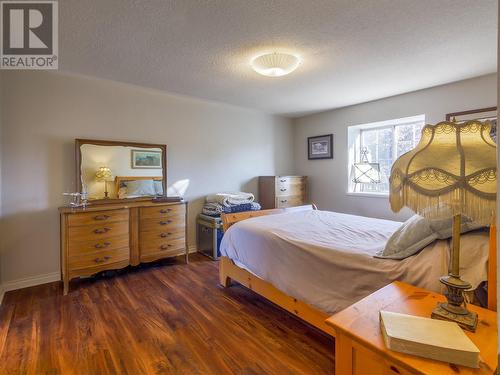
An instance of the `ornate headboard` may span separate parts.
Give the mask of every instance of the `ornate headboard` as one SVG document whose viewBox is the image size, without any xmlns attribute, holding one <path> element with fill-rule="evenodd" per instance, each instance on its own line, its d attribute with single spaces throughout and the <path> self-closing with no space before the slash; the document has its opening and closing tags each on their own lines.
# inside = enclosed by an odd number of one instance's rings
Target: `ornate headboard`
<svg viewBox="0 0 500 375">
<path fill-rule="evenodd" d="M 116 176 L 115 179 L 115 191 L 117 197 L 118 195 L 119 189 L 123 182 L 127 181 L 144 180 L 162 181 L 164 177 L 158 176 L 160 177 L 150 176 Z"/>
</svg>

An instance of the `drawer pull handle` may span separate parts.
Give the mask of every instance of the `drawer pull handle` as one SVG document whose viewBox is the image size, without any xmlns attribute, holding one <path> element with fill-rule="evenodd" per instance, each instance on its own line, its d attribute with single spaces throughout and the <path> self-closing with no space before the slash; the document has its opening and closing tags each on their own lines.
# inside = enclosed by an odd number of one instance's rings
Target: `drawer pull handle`
<svg viewBox="0 0 500 375">
<path fill-rule="evenodd" d="M 288 180 L 284 179 L 280 179 L 280 182 L 285 182 Z"/>
<path fill-rule="evenodd" d="M 98 215 L 93 218 L 96 220 L 106 220 L 110 218 L 112 216 L 106 215 Z"/>
<path fill-rule="evenodd" d="M 391 371 L 396 372 L 394 373 L 400 374 L 400 371 L 393 365 L 390 366 Z"/>
<path fill-rule="evenodd" d="M 168 245 L 161 245 L 160 248 L 161 250 L 165 250 L 172 246 L 171 244 L 166 244 Z"/>
<path fill-rule="evenodd" d="M 105 256 L 102 258 L 96 258 L 94 259 L 95 263 L 102 263 L 112 258 L 109 256 Z"/>
<path fill-rule="evenodd" d="M 168 233 L 164 233 L 164 232 L 160 234 L 160 237 L 165 238 L 173 234 L 169 232 Z"/>
<path fill-rule="evenodd" d="M 160 223 L 158 224 L 162 225 L 166 225 L 172 223 L 172 220 L 168 220 L 164 221 L 160 221 Z"/>
<path fill-rule="evenodd" d="M 163 214 L 168 213 L 172 211 L 172 209 L 161 209 L 160 212 L 161 213 Z"/>
<path fill-rule="evenodd" d="M 285 188 L 280 189 L 281 192 L 284 192 L 288 189 Z"/>
<path fill-rule="evenodd" d="M 287 203 L 289 201 L 287 200 L 282 200 L 279 202 L 283 203 Z"/>
<path fill-rule="evenodd" d="M 94 233 L 98 234 L 102 234 L 107 232 L 111 230 L 111 228 L 107 227 L 103 227 L 105 228 L 99 228 L 94 230 Z"/>
<path fill-rule="evenodd" d="M 99 243 L 95 245 L 95 248 L 99 249 L 106 248 L 112 244 L 109 242 L 104 242 L 103 244 Z"/>
</svg>

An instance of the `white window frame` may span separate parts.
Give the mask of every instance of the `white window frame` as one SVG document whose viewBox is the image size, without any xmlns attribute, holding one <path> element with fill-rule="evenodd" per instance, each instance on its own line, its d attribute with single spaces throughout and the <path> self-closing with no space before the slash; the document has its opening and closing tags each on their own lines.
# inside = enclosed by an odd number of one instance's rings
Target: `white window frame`
<svg viewBox="0 0 500 375">
<path fill-rule="evenodd" d="M 346 195 L 387 198 L 389 196 L 389 192 L 372 192 L 354 191 L 351 179 L 351 167 L 354 162 L 359 162 L 362 138 L 362 132 L 367 130 L 392 128 L 393 134 L 396 135 L 396 127 L 409 124 L 411 123 L 420 122 L 425 126 L 425 114 L 412 116 L 401 118 L 375 122 L 348 126 L 348 131 L 347 144 L 348 152 L 347 159 L 348 163 L 347 168 L 347 173 L 348 179 L 347 184 Z M 397 155 L 397 148 L 396 137 L 393 135 L 393 146 L 392 144 L 393 156 Z"/>
</svg>

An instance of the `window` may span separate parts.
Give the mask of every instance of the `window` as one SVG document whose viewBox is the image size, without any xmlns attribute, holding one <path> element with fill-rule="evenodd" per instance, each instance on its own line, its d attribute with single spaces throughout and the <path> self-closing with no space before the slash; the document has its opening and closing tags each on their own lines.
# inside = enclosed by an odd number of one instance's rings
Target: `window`
<svg viewBox="0 0 500 375">
<path fill-rule="evenodd" d="M 389 179 L 391 168 L 393 163 L 398 157 L 414 148 L 420 140 L 421 132 L 425 122 L 425 115 L 421 115 L 405 118 L 359 125 L 349 127 L 348 132 L 349 154 L 349 192 L 380 193 L 389 193 Z M 366 182 L 358 183 L 363 180 L 356 177 L 356 170 L 367 170 L 362 168 L 354 168 L 360 163 L 364 165 L 372 162 L 371 167 L 380 170 L 380 182 Z"/>
</svg>

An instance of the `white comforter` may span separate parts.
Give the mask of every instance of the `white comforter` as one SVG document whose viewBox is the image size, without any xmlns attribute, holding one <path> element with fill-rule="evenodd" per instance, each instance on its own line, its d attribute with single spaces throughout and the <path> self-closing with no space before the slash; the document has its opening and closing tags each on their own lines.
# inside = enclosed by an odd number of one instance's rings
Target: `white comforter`
<svg viewBox="0 0 500 375">
<path fill-rule="evenodd" d="M 402 223 L 398 222 L 323 211 L 310 210 L 285 213 L 248 219 L 233 225 L 224 236 L 221 246 L 221 253 L 234 261 L 239 266 L 266 280 L 285 293 L 329 313 L 337 312 L 394 280 L 399 280 L 437 292 L 442 292 L 438 277 L 446 273 L 449 259 L 449 241 L 438 241 L 430 245 L 418 254 L 403 260 L 393 260 L 373 258 L 374 254 L 385 246 L 386 241 Z M 487 276 L 488 233 L 473 233 L 462 237 L 462 277 L 476 287 Z"/>
</svg>

